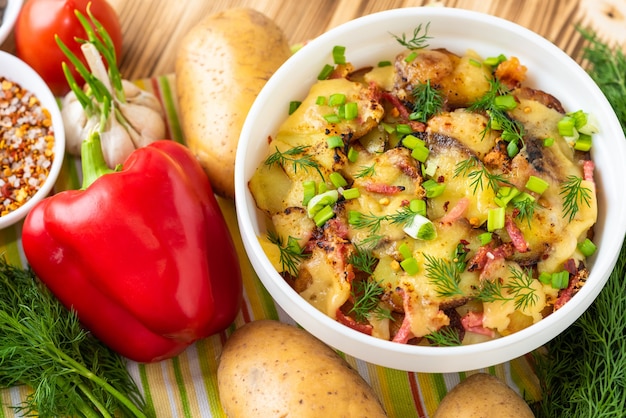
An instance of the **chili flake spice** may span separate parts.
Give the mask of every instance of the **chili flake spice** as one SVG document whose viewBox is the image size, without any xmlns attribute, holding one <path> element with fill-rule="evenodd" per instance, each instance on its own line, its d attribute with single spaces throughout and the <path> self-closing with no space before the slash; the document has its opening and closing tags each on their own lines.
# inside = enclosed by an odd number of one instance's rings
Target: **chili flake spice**
<svg viewBox="0 0 626 418">
<path fill-rule="evenodd" d="M 19 84 L 0 76 L 0 217 L 15 210 L 24 204 L 41 188 L 48 176 L 54 156 L 54 135 L 51 116 L 48 109 L 44 108 L 35 94 L 22 88 Z"/>
</svg>

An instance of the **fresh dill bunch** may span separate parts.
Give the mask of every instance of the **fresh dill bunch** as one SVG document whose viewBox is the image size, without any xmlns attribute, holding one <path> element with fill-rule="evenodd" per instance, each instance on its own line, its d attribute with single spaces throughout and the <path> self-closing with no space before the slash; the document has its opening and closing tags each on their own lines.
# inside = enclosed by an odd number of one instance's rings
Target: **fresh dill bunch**
<svg viewBox="0 0 626 418">
<path fill-rule="evenodd" d="M 512 297 L 504 295 L 503 290 L 503 282 L 499 279 L 495 279 L 493 280 L 483 280 L 477 295 L 476 294 L 476 298 L 483 302 L 487 303 L 491 303 L 499 301 L 504 303 L 513 299 Z"/>
<path fill-rule="evenodd" d="M 289 149 L 284 152 L 275 147 L 276 151 L 268 156 L 263 164 L 270 166 L 276 164 L 285 165 L 291 163 L 294 172 L 297 172 L 298 168 L 301 168 L 306 171 L 310 168 L 315 169 L 323 180 L 324 177 L 317 162 L 308 154 L 306 152 L 309 146 L 301 145 Z"/>
<path fill-rule="evenodd" d="M 271 230 L 266 234 L 269 241 L 278 247 L 280 254 L 280 262 L 284 270 L 285 270 L 294 277 L 298 275 L 298 270 L 300 262 L 307 257 L 298 243 L 297 239 L 289 235 L 286 245 L 284 245 L 280 236 Z"/>
<path fill-rule="evenodd" d="M 450 297 L 463 295 L 463 292 L 460 287 L 460 272 L 458 269 L 458 265 L 453 261 L 435 257 L 424 253 L 424 257 L 426 261 L 425 266 L 425 274 L 431 284 L 435 285 L 435 290 L 439 296 L 446 297 Z"/>
<path fill-rule="evenodd" d="M 534 216 L 535 209 L 538 207 L 537 201 L 534 199 L 529 197 L 529 198 L 520 199 L 516 200 L 514 199 L 512 203 L 514 208 L 518 211 L 517 219 L 521 221 L 526 220 L 530 229 L 532 217 Z"/>
<path fill-rule="evenodd" d="M 366 280 L 359 280 L 354 282 L 352 288 L 351 293 L 354 300 L 354 304 L 350 311 L 355 317 L 356 321 L 365 321 L 369 316 L 373 316 L 379 319 L 391 318 L 391 313 L 389 309 L 386 309 L 380 306 L 380 298 L 385 292 L 378 282 L 370 278 Z"/>
<path fill-rule="evenodd" d="M 570 223 L 573 220 L 580 209 L 580 204 L 586 204 L 589 208 L 591 199 L 591 189 L 582 186 L 582 178 L 570 174 L 561 185 L 561 189 L 560 194 L 563 199 L 563 217 L 567 217 Z"/>
<path fill-rule="evenodd" d="M 511 275 L 508 282 L 504 286 L 513 297 L 515 304 L 515 310 L 524 310 L 535 305 L 539 298 L 535 288 L 532 287 L 533 280 L 532 273 L 528 270 L 520 270 L 510 266 L 510 271 Z"/>
<path fill-rule="evenodd" d="M 410 120 L 415 120 L 426 123 L 431 117 L 440 112 L 443 107 L 444 101 L 443 94 L 438 89 L 431 85 L 430 80 L 425 81 L 427 82 L 418 84 L 413 88 L 412 95 L 414 97 L 413 112 L 410 116 Z"/>
<path fill-rule="evenodd" d="M 471 179 L 470 185 L 474 196 L 479 188 L 483 192 L 486 182 L 486 187 L 492 189 L 496 193 L 502 184 L 512 185 L 509 181 L 501 175 L 491 173 L 475 155 L 473 155 L 468 158 L 455 164 L 454 177 L 462 176 L 466 176 Z"/>
<path fill-rule="evenodd" d="M 610 46 L 606 43 L 601 41 L 593 31 L 577 28 L 587 42 L 583 50 L 583 59 L 587 61 L 588 65 L 587 71 L 591 77 L 598 85 L 612 106 L 617 116 L 622 123 L 622 129 L 626 135 L 626 103 L 623 98 L 626 97 L 626 57 L 619 45 Z"/>
<path fill-rule="evenodd" d="M 447 347 L 460 346 L 462 343 L 459 332 L 457 332 L 454 328 L 450 327 L 443 327 L 438 330 L 432 332 L 424 336 L 428 341 L 437 346 L 443 347 Z"/>
<path fill-rule="evenodd" d="M 408 39 L 404 33 L 400 36 L 392 35 L 400 44 L 410 50 L 414 50 L 421 49 L 428 47 L 427 41 L 433 37 L 427 35 L 430 23 L 429 21 L 426 25 L 422 34 L 422 24 L 420 24 L 413 30 L 412 38 Z"/>
<path fill-rule="evenodd" d="M 3 258 L 0 262 L 0 360 L 0 386 L 6 388 L 22 385 L 29 386 L 33 390 L 22 403 L 11 407 L 24 416 L 55 417 L 67 416 L 88 417 L 111 417 L 121 415 L 127 417 L 143 417 L 154 416 L 154 412 L 148 408 L 138 388 L 126 368 L 126 363 L 124 359 L 104 345 L 82 327 L 75 312 L 66 309 L 37 278 L 31 270 L 23 269 L 10 265 Z"/>
<path fill-rule="evenodd" d="M 354 244 L 355 251 L 348 257 L 348 263 L 353 265 L 356 269 L 369 275 L 372 275 L 378 261 L 378 260 L 372 253 L 371 248 L 361 245 Z"/>
<path fill-rule="evenodd" d="M 369 166 L 362 166 L 360 171 L 355 174 L 355 178 L 361 178 L 370 177 L 374 176 L 376 172 L 375 169 L 375 164 L 373 164 Z"/>
</svg>

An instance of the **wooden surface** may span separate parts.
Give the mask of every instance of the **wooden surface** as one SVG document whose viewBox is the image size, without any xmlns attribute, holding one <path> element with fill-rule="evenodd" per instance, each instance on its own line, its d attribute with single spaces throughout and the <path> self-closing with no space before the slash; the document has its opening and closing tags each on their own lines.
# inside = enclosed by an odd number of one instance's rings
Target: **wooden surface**
<svg viewBox="0 0 626 418">
<path fill-rule="evenodd" d="M 189 28 L 205 16 L 232 7 L 252 7 L 273 18 L 283 29 L 291 42 L 296 43 L 316 37 L 329 29 L 356 17 L 391 8 L 418 6 L 446 6 L 479 11 L 505 18 L 523 25 L 547 38 L 575 58 L 579 58 L 581 51 L 581 37 L 576 28 L 577 24 L 594 28 L 601 37 L 623 43 L 626 38 L 626 0 L 454 0 L 444 1 L 412 0 L 206 0 L 108 0 L 119 13 L 124 37 L 123 51 L 120 67 L 125 78 L 134 79 L 173 73 L 176 53 L 180 40 Z M 14 52 L 12 36 L 2 45 L 2 49 Z"/>
</svg>

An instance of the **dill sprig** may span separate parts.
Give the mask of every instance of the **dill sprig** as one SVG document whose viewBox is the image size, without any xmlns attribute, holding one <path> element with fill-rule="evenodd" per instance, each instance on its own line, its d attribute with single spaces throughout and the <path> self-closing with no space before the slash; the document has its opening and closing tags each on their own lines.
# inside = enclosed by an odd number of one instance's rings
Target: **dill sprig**
<svg viewBox="0 0 626 418">
<path fill-rule="evenodd" d="M 351 293 L 354 301 L 353 306 L 349 313 L 354 314 L 356 321 L 365 321 L 368 317 L 373 315 L 374 317 L 379 319 L 390 318 L 391 314 L 390 310 L 380 306 L 380 298 L 385 292 L 378 282 L 370 278 L 366 280 L 359 280 L 354 282 L 352 288 Z"/>
<path fill-rule="evenodd" d="M 362 166 L 360 171 L 355 174 L 355 178 L 362 178 L 374 176 L 376 172 L 375 171 L 375 164 L 373 164 L 369 166 Z"/>
<path fill-rule="evenodd" d="M 528 270 L 521 270 L 511 267 L 509 268 L 511 275 L 508 282 L 504 286 L 513 297 L 515 304 L 515 310 L 524 310 L 535 305 L 539 298 L 535 288 L 531 287 L 534 280 L 530 271 Z"/>
<path fill-rule="evenodd" d="M 430 23 L 425 24 L 424 33 L 422 33 L 422 24 L 420 24 L 413 30 L 412 38 L 408 39 L 404 33 L 400 36 L 392 35 L 400 44 L 410 50 L 422 49 L 428 47 L 427 40 L 433 38 L 427 35 Z"/>
<path fill-rule="evenodd" d="M 385 215 L 374 215 L 373 213 L 367 214 L 362 214 L 350 224 L 357 229 L 368 229 L 372 234 L 376 234 L 380 229 L 383 222 L 388 222 L 392 224 L 398 224 L 403 226 L 410 225 L 418 214 L 412 211 L 409 206 L 403 206 L 394 213 Z"/>
<path fill-rule="evenodd" d="M 378 260 L 372 253 L 371 247 L 367 247 L 363 245 L 354 244 L 354 251 L 348 258 L 348 263 L 353 265 L 356 269 L 369 275 L 372 275 L 378 261 Z"/>
<path fill-rule="evenodd" d="M 463 295 L 463 292 L 460 287 L 460 272 L 457 264 L 453 261 L 435 257 L 428 254 L 423 254 L 426 261 L 425 266 L 425 274 L 431 284 L 435 285 L 435 290 L 439 296 L 448 297 Z"/>
<path fill-rule="evenodd" d="M 590 189 L 582 186 L 582 179 L 583 178 L 571 175 L 567 177 L 566 181 L 561 184 L 561 189 L 560 194 L 563 198 L 563 217 L 567 217 L 570 223 L 573 220 L 580 209 L 580 204 L 586 204 L 589 208 L 592 194 Z"/>
<path fill-rule="evenodd" d="M 101 417 L 125 416 L 132 417 L 154 416 L 154 412 L 148 409 L 138 388 L 126 368 L 126 361 L 99 341 L 82 327 L 75 312 L 66 309 L 37 278 L 31 270 L 23 269 L 10 265 L 3 258 L 0 262 L 0 360 L 0 386 L 6 388 L 21 385 L 29 386 L 33 390 L 22 403 L 12 407 L 19 413 L 25 416 L 53 417 L 70 416 Z"/>
<path fill-rule="evenodd" d="M 324 180 L 324 178 L 319 165 L 312 157 L 312 156 L 306 153 L 309 146 L 301 145 L 289 149 L 285 151 L 281 151 L 275 146 L 276 151 L 267 157 L 264 163 L 268 166 L 271 166 L 275 164 L 285 165 L 291 163 L 294 173 L 300 168 L 304 169 L 306 172 L 310 168 L 315 169 Z"/>
<path fill-rule="evenodd" d="M 443 95 L 440 90 L 431 85 L 430 79 L 424 83 L 417 84 L 413 89 L 412 94 L 414 98 L 413 111 L 410 116 L 410 120 L 415 120 L 426 123 L 431 117 L 440 112 L 443 107 L 444 101 Z"/>
<path fill-rule="evenodd" d="M 280 236 L 273 231 L 269 230 L 267 234 L 267 237 L 269 241 L 277 246 L 280 252 L 280 262 L 284 270 L 285 270 L 294 277 L 298 275 L 299 263 L 308 256 L 303 251 L 303 250 L 298 243 L 297 239 L 291 236 L 288 237 L 286 245 L 283 245 L 283 241 Z"/>
<path fill-rule="evenodd" d="M 460 346 L 462 343 L 459 332 L 451 327 L 443 327 L 438 330 L 432 332 L 424 336 L 428 341 L 437 346 L 444 347 Z"/>
<path fill-rule="evenodd" d="M 484 184 L 486 181 L 486 187 L 491 189 L 495 192 L 497 192 L 501 184 L 511 185 L 512 184 L 501 175 L 491 173 L 476 156 L 473 155 L 465 160 L 458 162 L 455 167 L 454 173 L 454 177 L 465 176 L 471 179 L 470 185 L 474 194 L 476 194 L 478 189 L 482 191 L 484 190 Z"/>
<path fill-rule="evenodd" d="M 486 280 L 482 281 L 479 291 L 476 298 L 483 302 L 487 303 L 491 303 L 499 301 L 502 302 L 506 302 L 512 300 L 512 298 L 504 295 L 503 290 L 503 284 L 501 279 L 497 278 L 493 280 Z"/>
<path fill-rule="evenodd" d="M 530 228 L 532 218 L 534 214 L 535 210 L 538 206 L 537 201 L 534 199 L 529 197 L 523 199 L 513 200 L 512 204 L 518 212 L 517 218 L 521 221 L 526 220 L 529 228 Z"/>
</svg>

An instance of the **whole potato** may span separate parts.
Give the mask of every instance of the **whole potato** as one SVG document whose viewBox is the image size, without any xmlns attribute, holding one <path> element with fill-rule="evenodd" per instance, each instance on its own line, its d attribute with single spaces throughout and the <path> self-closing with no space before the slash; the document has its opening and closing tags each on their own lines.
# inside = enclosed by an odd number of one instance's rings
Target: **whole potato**
<svg viewBox="0 0 626 418">
<path fill-rule="evenodd" d="M 432 418 L 534 418 L 534 415 L 526 402 L 511 388 L 499 378 L 485 373 L 478 373 L 470 376 L 453 388 L 443 399 Z"/>
<path fill-rule="evenodd" d="M 257 320 L 249 323 L 236 330 L 226 343 L 222 352 L 217 373 L 217 379 L 220 399 L 226 415 L 231 418 L 276 417 L 323 418 L 342 417 L 387 417 L 374 392 L 361 376 L 331 348 L 300 328 L 272 320 Z"/>
<path fill-rule="evenodd" d="M 234 198 L 234 162 L 240 131 L 251 105 L 266 82 L 275 71 L 291 54 L 290 46 L 282 30 L 269 18 L 256 10 L 247 8 L 234 8 L 210 15 L 199 21 L 183 38 L 176 56 L 175 71 L 176 87 L 182 130 L 186 143 L 202 164 L 216 193 L 224 197 Z"/>
</svg>

